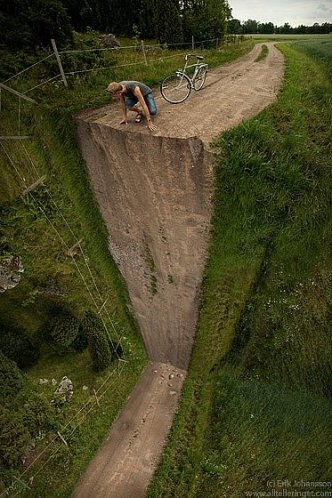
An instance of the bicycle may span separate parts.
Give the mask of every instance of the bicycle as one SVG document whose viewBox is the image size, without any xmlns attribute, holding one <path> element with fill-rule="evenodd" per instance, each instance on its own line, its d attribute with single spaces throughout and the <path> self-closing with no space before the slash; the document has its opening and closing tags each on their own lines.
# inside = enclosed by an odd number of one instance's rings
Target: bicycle
<svg viewBox="0 0 332 498">
<path fill-rule="evenodd" d="M 163 98 L 170 103 L 177 104 L 185 101 L 189 96 L 192 90 L 198 91 L 204 86 L 205 81 L 208 68 L 208 64 L 202 63 L 203 58 L 204 57 L 192 54 L 185 54 L 185 63 L 184 67 L 165 77 L 160 85 L 160 91 Z M 191 78 L 187 73 L 187 69 L 194 68 L 193 76 Z M 197 60 L 195 64 L 188 65 L 189 61 L 194 56 Z"/>
</svg>

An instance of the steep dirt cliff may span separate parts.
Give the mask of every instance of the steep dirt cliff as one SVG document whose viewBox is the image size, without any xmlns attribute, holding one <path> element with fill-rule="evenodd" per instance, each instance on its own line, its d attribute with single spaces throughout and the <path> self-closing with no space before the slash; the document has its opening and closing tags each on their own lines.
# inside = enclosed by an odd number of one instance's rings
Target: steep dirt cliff
<svg viewBox="0 0 332 498">
<path fill-rule="evenodd" d="M 83 112 L 77 120 L 79 143 L 88 168 L 93 188 L 108 230 L 110 250 L 126 281 L 133 309 L 143 336 L 149 358 L 153 361 L 170 363 L 180 368 L 187 368 L 193 340 L 199 301 L 199 291 L 208 244 L 213 178 L 213 157 L 209 143 L 217 134 L 257 112 L 274 100 L 283 72 L 282 56 L 273 44 L 269 44 L 268 56 L 262 61 L 254 62 L 261 51 L 259 45 L 249 54 L 233 64 L 226 65 L 208 74 L 206 85 L 200 92 L 194 93 L 182 105 L 171 105 L 162 100 L 156 91 L 159 112 L 156 119 L 157 131 L 153 134 L 142 124 L 119 125 L 122 117 L 118 106 L 110 106 L 96 111 L 90 110 Z"/>
<path fill-rule="evenodd" d="M 133 310 L 143 336 L 149 358 L 153 361 L 173 364 L 180 368 L 187 368 L 193 340 L 199 300 L 199 292 L 208 242 L 211 207 L 210 197 L 212 185 L 212 154 L 205 151 L 201 140 L 197 138 L 181 139 L 138 134 L 124 129 L 118 130 L 95 121 L 82 120 L 77 124 L 81 147 L 88 166 L 92 184 L 109 233 L 109 244 L 111 252 L 127 283 Z"/>
<path fill-rule="evenodd" d="M 235 62 L 209 72 L 205 87 L 181 105 L 170 105 L 157 96 L 158 114 L 155 120 L 157 131 L 152 134 L 143 123 L 120 125 L 122 117 L 119 108 L 111 105 L 99 110 L 87 110 L 77 117 L 78 140 L 88 169 L 93 188 L 109 233 L 109 248 L 127 283 L 134 314 L 137 320 L 151 361 L 124 410 L 114 425 L 105 443 L 78 484 L 72 497 L 117 498 L 142 497 L 157 464 L 177 405 L 194 338 L 203 268 L 208 248 L 214 161 L 210 141 L 221 132 L 256 114 L 274 100 L 283 78 L 283 56 L 272 43 L 268 43 L 268 56 L 262 60 L 257 59 L 261 49 L 258 44 L 249 54 Z"/>
</svg>

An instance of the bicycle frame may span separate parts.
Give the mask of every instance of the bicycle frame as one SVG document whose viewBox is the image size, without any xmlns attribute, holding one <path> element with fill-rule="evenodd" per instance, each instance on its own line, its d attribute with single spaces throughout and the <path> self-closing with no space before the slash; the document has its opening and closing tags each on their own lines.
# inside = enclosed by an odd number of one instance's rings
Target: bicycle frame
<svg viewBox="0 0 332 498">
<path fill-rule="evenodd" d="M 183 68 L 184 69 L 179 69 L 175 72 L 180 76 L 185 75 L 189 78 L 192 90 L 193 89 L 195 89 L 194 82 L 198 72 L 201 67 L 206 65 L 207 64 L 202 64 L 198 61 L 203 59 L 203 57 L 192 54 L 186 54 L 185 57 L 185 64 Z M 190 77 L 187 73 L 187 69 L 194 67 L 195 67 L 194 73 L 192 77 Z M 197 62 L 194 64 L 188 65 L 189 60 L 190 56 L 196 58 Z M 181 78 L 181 82 L 182 84 L 182 80 Z"/>
<path fill-rule="evenodd" d="M 170 103 L 175 104 L 181 103 L 188 98 L 192 90 L 198 91 L 203 87 L 205 80 L 208 67 L 208 64 L 202 63 L 203 58 L 204 57 L 192 54 L 185 54 L 185 66 L 164 77 L 160 84 L 160 90 L 163 98 Z M 193 57 L 197 59 L 194 64 L 189 64 L 189 59 Z M 193 69 L 190 71 L 191 77 L 188 73 L 188 69 Z"/>
</svg>

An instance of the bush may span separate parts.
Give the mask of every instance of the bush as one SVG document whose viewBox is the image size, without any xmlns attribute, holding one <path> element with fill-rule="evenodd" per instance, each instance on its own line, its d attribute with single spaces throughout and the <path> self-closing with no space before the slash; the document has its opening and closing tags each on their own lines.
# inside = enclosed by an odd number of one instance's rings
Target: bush
<svg viewBox="0 0 332 498">
<path fill-rule="evenodd" d="M 4 403 L 9 401 L 16 396 L 16 395 L 24 385 L 24 378 L 17 366 L 15 362 L 6 357 L 1 351 L 0 354 L 0 383 L 1 387 L 0 394 L 0 403 Z"/>
<path fill-rule="evenodd" d="M 71 346 L 79 334 L 80 322 L 76 317 L 66 312 L 59 311 L 57 315 L 53 317 L 49 326 L 48 335 L 52 340 L 56 344 L 65 348 L 67 348 Z"/>
<path fill-rule="evenodd" d="M 81 352 L 85 350 L 88 346 L 88 340 L 85 328 L 80 324 L 78 332 L 78 334 L 75 340 L 73 341 L 72 346 L 76 351 Z"/>
<path fill-rule="evenodd" d="M 45 401 L 42 396 L 31 389 L 28 390 L 22 390 L 13 403 L 12 408 L 16 408 L 17 413 L 21 414 L 22 422 L 29 432 L 32 438 L 41 435 L 39 434 L 56 428 L 55 413 L 49 402 Z"/>
<path fill-rule="evenodd" d="M 35 344 L 32 341 L 23 328 L 4 325 L 0 325 L 0 351 L 11 360 L 15 361 L 19 368 L 26 368 L 36 363 L 39 357 L 39 347 Z"/>
<path fill-rule="evenodd" d="M 101 319 L 94 313 L 88 310 L 85 314 L 82 324 L 86 332 L 87 338 L 88 338 L 89 350 L 93 366 L 93 368 L 96 372 L 101 371 L 108 367 L 112 361 L 112 355 Z"/>
<path fill-rule="evenodd" d="M 28 432 L 24 426 L 21 416 L 0 405 L 0 463 L 6 467 L 17 466 L 20 462 L 20 458 L 24 453 L 27 446 L 30 441 L 30 437 Z"/>
</svg>

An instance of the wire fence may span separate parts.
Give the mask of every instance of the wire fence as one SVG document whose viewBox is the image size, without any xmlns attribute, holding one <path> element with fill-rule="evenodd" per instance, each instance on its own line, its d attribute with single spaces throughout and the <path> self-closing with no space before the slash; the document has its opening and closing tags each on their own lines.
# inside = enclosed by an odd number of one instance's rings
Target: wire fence
<svg viewBox="0 0 332 498">
<path fill-rule="evenodd" d="M 105 71 L 121 67 L 137 65 L 146 65 L 153 64 L 155 59 L 160 59 L 161 54 L 165 58 L 171 58 L 175 55 L 168 53 L 173 50 L 192 50 L 210 48 L 220 48 L 242 42 L 245 38 L 241 35 L 230 35 L 222 39 L 217 38 L 202 40 L 195 40 L 193 36 L 191 42 L 183 43 L 177 43 L 164 45 L 158 44 L 147 44 L 142 40 L 133 45 L 128 46 L 102 47 L 97 47 L 85 49 L 78 49 L 58 51 L 54 40 L 52 40 L 53 51 L 46 57 L 38 61 L 25 69 L 3 81 L 2 84 L 7 84 L 11 81 L 16 80 L 25 73 L 34 69 L 39 65 L 48 62 L 52 59 L 57 61 L 57 67 L 60 71 L 50 76 L 31 88 L 22 91 L 23 96 L 42 86 L 47 84 L 55 79 L 61 79 L 64 83 L 67 77 L 77 74 L 87 73 L 93 71 Z M 136 62 L 121 64 L 113 64 L 107 65 L 107 59 L 96 62 L 91 60 L 90 63 L 94 66 L 82 69 L 70 70 L 70 65 L 74 63 L 70 56 L 86 54 L 97 54 L 101 53 L 106 54 L 118 54 L 122 52 L 130 52 L 135 55 L 138 56 Z"/>
<path fill-rule="evenodd" d="M 13 497 L 20 496 L 23 489 L 30 489 L 35 478 L 48 464 L 53 465 L 54 456 L 60 451 L 61 445 L 68 445 L 67 441 L 84 422 L 90 413 L 99 408 L 101 402 L 109 390 L 117 391 L 116 385 L 122 373 L 127 360 L 123 360 L 118 353 L 114 338 L 123 350 L 123 335 L 112 318 L 108 308 L 107 301 L 97 283 L 87 256 L 81 242 L 77 243 L 78 239 L 70 223 L 44 182 L 37 185 L 44 190 L 50 202 L 55 208 L 67 231 L 72 238 L 72 244 L 76 243 L 82 257 L 78 259 L 72 256 L 72 261 L 103 324 L 107 336 L 118 359 L 110 373 L 94 392 L 94 396 L 80 406 L 77 410 L 57 431 L 45 445 L 41 447 L 39 453 L 20 475 L 15 477 L 10 485 L 1 493 L 0 497 L 9 496 Z M 29 190 L 25 177 L 20 171 L 20 166 L 15 161 L 5 146 L 0 142 L 1 149 L 7 158 L 8 162 L 14 170 L 22 189 L 45 218 L 49 227 L 54 232 L 68 254 L 70 247 L 55 225 L 54 221 L 49 217 L 43 204 L 38 200 L 34 190 Z M 40 177 L 40 173 L 24 144 L 20 144 L 23 149 L 23 155 L 25 155 L 30 166 L 30 177 L 34 177 L 36 186 Z M 70 428 L 70 432 L 66 434 L 67 429 Z M 27 204 L 27 210 L 31 205 Z M 34 470 L 35 466 L 39 467 Z"/>
<path fill-rule="evenodd" d="M 0 494 L 0 498 L 8 497 L 12 498 L 22 496 L 22 490 L 31 490 L 36 477 L 50 464 L 49 472 L 54 470 L 54 456 L 61 451 L 61 448 L 64 444 L 70 452 L 70 444 L 67 442 L 85 421 L 89 414 L 100 407 L 100 403 L 109 390 L 117 391 L 117 384 L 124 368 L 124 364 L 117 364 L 117 368 L 110 373 L 104 380 L 97 390 L 94 390 L 94 397 L 82 405 L 73 416 L 62 425 L 32 461 L 19 475 L 14 477 L 12 483 Z M 69 428 L 70 432 L 65 433 Z M 35 468 L 38 463 L 38 468 Z"/>
<path fill-rule="evenodd" d="M 41 93 L 36 93 L 36 90 L 53 83 L 62 84 L 68 89 L 68 80 L 93 73 L 95 74 L 103 72 L 107 73 L 129 67 L 149 66 L 157 63 L 166 64 L 171 59 L 181 56 L 186 52 L 211 48 L 219 49 L 240 43 L 246 39 L 243 35 L 230 35 L 222 39 L 195 40 L 193 36 L 191 42 L 162 45 L 158 44 L 148 44 L 139 39 L 134 45 L 125 46 L 103 47 L 97 46 L 90 48 L 77 49 L 58 51 L 55 40 L 51 39 L 52 51 L 47 56 L 15 74 L 0 82 L 0 112 L 3 111 L 3 93 L 10 94 L 17 100 L 17 109 L 10 107 L 10 112 L 17 112 L 17 127 L 12 134 L 0 135 L 0 140 L 27 139 L 30 135 L 22 132 L 22 115 L 23 103 L 29 102 L 33 104 L 37 103 L 35 99 L 40 98 Z M 31 81 L 39 81 L 31 87 Z"/>
<path fill-rule="evenodd" d="M 18 178 L 25 190 L 31 198 L 36 207 L 40 211 L 47 221 L 49 226 L 54 232 L 66 250 L 66 254 L 70 256 L 72 261 L 78 272 L 96 310 L 100 317 L 109 340 L 115 352 L 116 348 L 105 321 L 104 313 L 116 336 L 118 344 L 122 347 L 122 338 L 118 333 L 106 306 L 107 299 L 103 298 L 102 293 L 97 284 L 87 257 L 80 241 L 82 240 L 75 234 L 69 222 L 66 218 L 61 209 L 49 190 L 43 182 L 42 187 L 48 198 L 63 222 L 63 226 L 67 228 L 72 238 L 72 243 L 68 244 L 60 233 L 55 224 L 48 215 L 43 204 L 34 194 L 34 190 L 28 191 L 25 178 L 19 171 L 19 166 L 16 166 L 14 161 L 2 143 L 1 146 L 9 162 L 15 171 Z M 41 176 L 38 172 L 37 168 L 29 153 L 24 145 L 22 145 L 25 154 L 34 174 L 36 175 L 36 180 L 33 184 L 37 184 Z M 79 264 L 74 254 L 70 254 L 70 250 L 75 244 L 80 250 L 84 264 Z M 83 265 L 87 271 L 90 282 L 84 275 Z M 119 360 L 120 356 L 116 353 Z"/>
<path fill-rule="evenodd" d="M 67 78 L 93 72 L 107 71 L 125 67 L 147 65 L 179 57 L 179 50 L 181 56 L 187 52 L 208 47 L 220 48 L 231 43 L 235 44 L 244 41 L 239 37 L 230 37 L 224 40 L 216 39 L 197 41 L 193 38 L 189 44 L 182 43 L 165 46 L 144 44 L 144 40 L 127 47 L 102 48 L 98 47 L 78 50 L 66 50 L 58 52 L 54 41 L 53 50 L 49 55 L 0 83 L 0 113 L 2 109 L 2 92 L 6 92 L 14 96 L 18 100 L 17 121 L 17 133 L 12 135 L 0 136 L 0 143 L 2 150 L 17 176 L 19 182 L 35 206 L 46 220 L 50 228 L 54 232 L 68 254 L 74 245 L 79 249 L 82 258 L 78 259 L 72 255 L 71 259 L 95 309 L 101 319 L 108 338 L 118 359 L 116 366 L 95 392 L 93 398 L 82 405 L 72 417 L 61 426 L 57 432 L 19 476 L 14 477 L 12 483 L 0 494 L 1 498 L 7 496 L 15 497 L 21 495 L 23 489 L 30 489 L 34 480 L 54 458 L 60 450 L 62 444 L 67 444 L 63 436 L 70 427 L 68 438 L 74 433 L 96 407 L 110 389 L 116 390 L 116 384 L 124 369 L 124 364 L 118 353 L 117 346 L 114 341 L 123 348 L 123 337 L 109 311 L 107 300 L 98 285 L 80 238 L 75 232 L 50 191 L 44 181 L 40 183 L 50 202 L 58 214 L 71 239 L 71 244 L 66 241 L 46 211 L 43 204 L 34 193 L 34 189 L 29 190 L 25 177 L 21 174 L 20 169 L 2 142 L 4 140 L 22 140 L 30 137 L 21 133 L 21 104 L 24 100 L 34 105 L 38 103 L 28 95 L 37 89 L 59 79 L 67 87 Z M 80 69 L 71 68 L 74 57 L 93 53 L 91 54 L 103 54 L 103 58 L 98 59 L 96 64 L 95 59 L 88 59 L 87 63 L 94 66 Z M 37 70 L 46 77 L 39 79 L 38 84 L 28 88 L 19 89 L 23 78 Z M 22 145 L 24 154 L 31 168 L 31 172 L 37 185 L 41 177 L 37 167 L 24 145 Z M 132 61 L 123 64 L 114 64 L 113 54 L 120 55 L 125 51 L 131 54 Z M 177 49 L 177 54 L 172 53 L 172 49 Z M 42 66 L 43 70 L 39 71 Z"/>
</svg>

